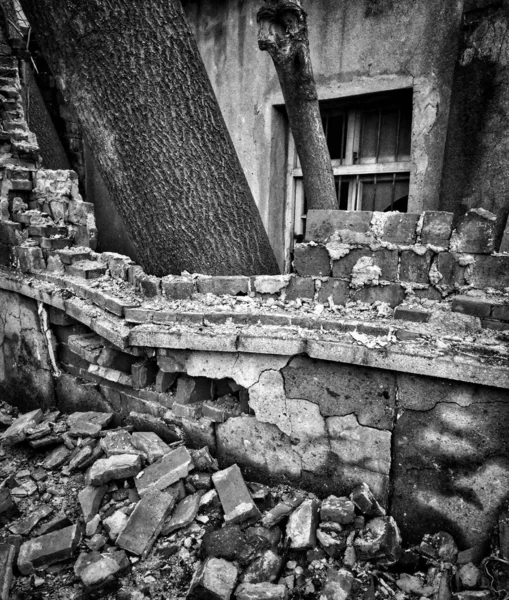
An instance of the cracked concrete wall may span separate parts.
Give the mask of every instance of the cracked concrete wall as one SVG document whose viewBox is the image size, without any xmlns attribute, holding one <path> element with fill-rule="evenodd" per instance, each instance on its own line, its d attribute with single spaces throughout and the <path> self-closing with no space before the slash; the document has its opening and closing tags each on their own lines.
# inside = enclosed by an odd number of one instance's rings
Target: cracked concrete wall
<svg viewBox="0 0 509 600">
<path fill-rule="evenodd" d="M 46 338 L 42 332 L 38 314 L 36 302 L 15 293 L 0 291 L 0 397 L 24 411 L 39 407 L 46 408 L 54 403 L 54 386 L 50 360 Z"/>
<path fill-rule="evenodd" d="M 412 165 L 409 211 L 437 209 L 451 87 L 464 0 L 403 0 L 387 4 L 384 9 L 376 12 L 368 11 L 368 0 L 313 0 L 304 6 L 308 13 L 310 49 L 319 98 L 327 100 L 404 88 L 414 88 L 412 142 Z M 230 133 L 278 258 L 283 249 L 284 213 L 287 171 L 285 163 L 286 148 L 285 119 L 277 107 L 283 104 L 279 82 L 270 57 L 258 49 L 256 13 L 261 4 L 231 0 L 218 3 L 210 0 L 185 0 L 183 4 Z"/>
</svg>

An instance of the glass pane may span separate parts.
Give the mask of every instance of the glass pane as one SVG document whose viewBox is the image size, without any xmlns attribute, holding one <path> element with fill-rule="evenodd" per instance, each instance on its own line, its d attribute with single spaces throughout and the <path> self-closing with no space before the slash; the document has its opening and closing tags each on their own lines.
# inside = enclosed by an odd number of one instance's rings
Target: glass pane
<svg viewBox="0 0 509 600">
<path fill-rule="evenodd" d="M 328 122 L 327 127 L 327 136 L 326 134 L 328 148 L 330 153 L 331 159 L 343 159 L 345 154 L 344 147 L 344 134 L 345 120 L 344 115 L 339 115 L 335 116 L 332 116 L 327 119 Z"/>
<path fill-rule="evenodd" d="M 360 163 L 372 163 L 376 162 L 379 119 L 379 110 L 366 112 L 362 113 L 361 133 L 360 146 L 359 151 Z"/>
<path fill-rule="evenodd" d="M 411 123 L 412 119 L 411 110 L 411 106 L 402 108 L 401 113 L 401 117 L 399 141 L 398 161 L 409 161 L 411 152 Z"/>
<path fill-rule="evenodd" d="M 396 180 L 393 183 L 393 175 L 387 175 L 376 177 L 362 178 L 362 191 L 361 210 L 379 211 L 383 212 L 391 210 L 391 205 L 394 191 L 394 202 L 392 210 L 398 210 L 401 212 L 406 212 L 408 199 L 409 185 L 409 179 L 407 174 L 396 176 Z"/>
<path fill-rule="evenodd" d="M 387 162 L 395 162 L 396 160 L 398 128 L 398 109 L 395 108 L 382 111 L 380 138 L 378 157 L 378 162 L 382 163 Z"/>
</svg>

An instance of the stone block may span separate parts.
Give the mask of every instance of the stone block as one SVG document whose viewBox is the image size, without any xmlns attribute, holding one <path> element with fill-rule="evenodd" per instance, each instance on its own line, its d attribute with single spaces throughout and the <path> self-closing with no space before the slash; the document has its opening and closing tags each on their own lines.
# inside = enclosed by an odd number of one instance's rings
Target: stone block
<svg viewBox="0 0 509 600">
<path fill-rule="evenodd" d="M 162 291 L 164 296 L 173 299 L 186 299 L 191 298 L 192 294 L 196 292 L 194 280 L 187 277 L 178 277 L 169 275 L 162 278 Z"/>
<path fill-rule="evenodd" d="M 240 295 L 247 295 L 249 292 L 249 277 L 237 276 L 218 276 L 212 277 L 202 276 L 197 279 L 196 283 L 198 292 L 203 294 L 210 293 L 216 295 L 229 295 L 233 296 Z"/>
<path fill-rule="evenodd" d="M 68 275 L 84 279 L 95 279 L 103 276 L 106 272 L 106 266 L 99 262 L 91 260 L 85 260 L 81 261 L 77 261 L 65 267 L 65 270 Z"/>
<path fill-rule="evenodd" d="M 470 210 L 463 216 L 461 216 L 451 237 L 450 244 L 451 251 L 479 254 L 491 254 L 495 249 L 495 238 L 496 216 L 492 213 L 481 208 L 475 208 Z"/>
<path fill-rule="evenodd" d="M 452 213 L 440 211 L 426 211 L 423 215 L 423 222 L 421 232 L 421 243 L 426 246 L 427 244 L 444 248 L 448 248 L 452 230 L 452 225 L 454 214 Z"/>
<path fill-rule="evenodd" d="M 491 316 L 492 306 L 492 302 L 484 299 L 468 296 L 455 296 L 452 301 L 451 311 L 476 316 L 482 318 Z"/>
<path fill-rule="evenodd" d="M 71 558 L 81 539 L 81 531 L 79 525 L 72 525 L 72 526 L 32 539 L 26 542 L 21 546 L 17 562 L 20 572 L 24 575 L 28 575 L 32 573 L 36 570 L 44 568 L 57 562 Z"/>
<path fill-rule="evenodd" d="M 24 247 L 26 246 L 15 246 L 15 252 L 19 265 L 20 270 L 24 272 L 31 272 L 45 270 L 46 266 L 42 250 L 36 246 Z"/>
<path fill-rule="evenodd" d="M 313 548 L 317 545 L 316 533 L 319 517 L 319 502 L 315 499 L 305 499 L 299 507 L 295 509 L 289 518 L 286 529 L 286 533 L 289 543 L 289 547 L 296 550 L 304 550 Z"/>
<path fill-rule="evenodd" d="M 129 518 L 124 528 L 116 540 L 116 545 L 138 556 L 146 556 L 150 550 L 161 530 L 165 520 L 175 505 L 176 497 L 176 493 L 167 493 L 154 489 L 147 492 L 138 503 Z"/>
<path fill-rule="evenodd" d="M 0 600 L 9 600 L 11 583 L 13 574 L 12 571 L 16 553 L 16 548 L 14 545 L 7 543 L 2 543 L 0 546 Z"/>
<path fill-rule="evenodd" d="M 289 596 L 288 588 L 283 584 L 277 584 L 266 582 L 260 583 L 243 583 L 236 588 L 235 595 L 236 600 L 288 600 Z"/>
<path fill-rule="evenodd" d="M 315 292 L 315 284 L 314 279 L 301 277 L 292 277 L 288 286 L 286 289 L 286 294 L 285 299 L 288 301 L 296 300 L 298 298 L 304 298 L 313 299 Z"/>
<path fill-rule="evenodd" d="M 322 281 L 318 291 L 317 299 L 319 303 L 324 304 L 329 301 L 329 300 L 332 295 L 332 301 L 334 305 L 342 306 L 346 304 L 349 298 L 349 286 L 348 282 L 341 279 L 330 278 L 326 281 Z"/>
<path fill-rule="evenodd" d="M 401 281 L 420 283 L 429 283 L 429 273 L 433 257 L 433 253 L 428 251 L 423 255 L 415 253 L 411 250 L 405 250 L 401 252 L 400 269 L 399 277 Z"/>
<path fill-rule="evenodd" d="M 415 322 L 425 323 L 429 321 L 430 317 L 430 312 L 423 309 L 413 307 L 397 306 L 394 312 L 394 318 L 398 320 L 403 320 Z"/>
<path fill-rule="evenodd" d="M 254 502 L 244 481 L 240 468 L 236 464 L 228 468 L 213 474 L 212 480 L 217 491 L 224 511 L 224 518 L 226 523 L 241 523 L 247 520 L 256 520 L 260 518 L 260 513 Z"/>
<path fill-rule="evenodd" d="M 170 452 L 170 447 L 156 434 L 152 432 L 140 432 L 134 431 L 131 436 L 131 439 L 134 446 L 143 453 L 148 463 L 151 464 L 161 458 L 166 454 Z"/>
<path fill-rule="evenodd" d="M 465 273 L 466 267 L 461 265 L 459 261 L 461 255 L 456 253 L 448 252 L 440 252 L 437 257 L 436 267 L 438 271 L 442 276 L 440 280 L 436 282 L 440 285 L 451 286 L 461 286 L 465 285 Z"/>
<path fill-rule="evenodd" d="M 342 241 L 346 243 L 370 243 L 373 238 L 370 229 L 370 225 L 373 213 L 369 211 L 318 210 L 310 210 L 307 212 L 305 241 L 326 242 L 336 231 Z"/>
<path fill-rule="evenodd" d="M 321 413 L 324 417 L 356 414 L 359 424 L 380 429 L 392 429 L 396 395 L 396 381 L 395 374 L 389 371 L 369 368 L 353 365 L 314 360 L 306 357 L 295 357 L 282 371 L 287 399 L 305 399 L 318 405 Z"/>
<path fill-rule="evenodd" d="M 293 264 L 296 274 L 302 277 L 313 277 L 330 276 L 331 272 L 330 257 L 325 247 L 318 245 L 296 244 L 294 247 L 294 253 Z"/>
<path fill-rule="evenodd" d="M 210 557 L 197 569 L 190 584 L 190 588 L 186 596 L 187 600 L 204 600 L 208 598 L 216 600 L 230 600 L 233 591 L 235 587 L 238 575 L 237 567 L 234 564 L 222 559 Z"/>
<path fill-rule="evenodd" d="M 37 409 L 26 413 L 17 418 L 0 436 L 0 443 L 6 445 L 13 445 L 24 441 L 27 435 L 27 430 L 31 429 L 41 422 L 44 416 L 42 409 Z"/>
<path fill-rule="evenodd" d="M 89 473 L 89 480 L 92 485 L 98 486 L 107 483 L 116 479 L 126 479 L 130 477 L 134 477 L 141 471 L 142 461 L 140 455 L 128 454 L 114 455 L 108 458 L 97 460 L 92 466 Z"/>
<path fill-rule="evenodd" d="M 350 295 L 351 300 L 363 302 L 369 304 L 378 301 L 386 303 L 392 308 L 394 308 L 403 302 L 405 298 L 405 293 L 400 284 L 394 283 L 388 285 L 366 286 L 358 290 L 352 291 Z"/>
<path fill-rule="evenodd" d="M 509 255 L 503 255 L 501 256 L 476 256 L 472 271 L 469 277 L 469 283 L 475 287 L 481 289 L 490 287 L 501 290 L 509 286 Z"/>
<path fill-rule="evenodd" d="M 416 241 L 416 228 L 421 214 L 391 212 L 386 213 L 373 213 L 380 215 L 383 221 L 382 231 L 380 237 L 382 241 L 395 244 L 414 244 Z"/>
<path fill-rule="evenodd" d="M 192 460 L 190 455 L 186 448 L 182 446 L 164 455 L 162 458 L 146 468 L 135 480 L 136 487 L 141 497 L 153 490 L 163 490 L 175 483 L 180 479 L 187 477 L 192 466 Z"/>
</svg>

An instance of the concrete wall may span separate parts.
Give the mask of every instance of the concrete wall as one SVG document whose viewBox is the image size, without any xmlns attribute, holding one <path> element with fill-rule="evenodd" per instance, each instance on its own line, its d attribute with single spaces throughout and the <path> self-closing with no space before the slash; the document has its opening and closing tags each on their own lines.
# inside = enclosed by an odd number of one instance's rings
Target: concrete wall
<svg viewBox="0 0 509 600">
<path fill-rule="evenodd" d="M 304 4 L 309 16 L 311 56 L 320 99 L 329 99 L 408 87 L 414 90 L 412 145 L 412 168 L 409 210 L 437 209 L 452 78 L 463 2 L 459 0 L 411 0 L 377 3 L 366 0 L 314 0 Z M 228 127 L 278 257 L 282 258 L 284 213 L 286 190 L 286 154 L 285 119 L 276 107 L 283 104 L 279 83 L 270 56 L 258 50 L 256 13 L 261 4 L 236 0 L 185 0 L 183 4 Z"/>
</svg>

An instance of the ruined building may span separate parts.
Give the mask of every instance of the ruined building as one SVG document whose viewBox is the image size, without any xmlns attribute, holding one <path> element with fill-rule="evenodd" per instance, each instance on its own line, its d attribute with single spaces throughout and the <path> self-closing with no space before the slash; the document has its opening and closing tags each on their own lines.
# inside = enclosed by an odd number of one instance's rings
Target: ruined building
<svg viewBox="0 0 509 600">
<path fill-rule="evenodd" d="M 438 529 L 451 532 L 464 549 L 487 537 L 509 490 L 509 449 L 506 426 L 509 416 L 509 261 L 507 156 L 509 135 L 508 18 L 506 3 L 487 0 L 314 0 L 309 3 L 310 45 L 322 116 L 335 178 L 340 211 L 307 211 L 300 168 L 290 134 L 278 80 L 269 57 L 257 49 L 256 2 L 187 0 L 182 3 L 283 275 L 219 277 L 183 274 L 154 277 L 143 272 L 82 135 L 78 117 L 64 101 L 37 48 L 29 55 L 6 22 L 1 51 L 0 395 L 23 410 L 56 405 L 62 410 L 100 410 L 152 424 L 196 447 L 206 443 L 224 467 L 238 462 L 254 480 L 286 481 L 321 495 L 343 494 L 365 481 L 411 541 Z"/>
</svg>

